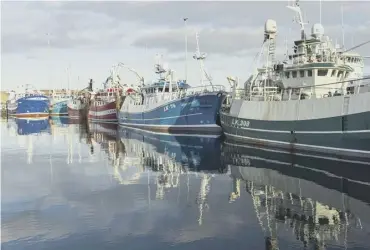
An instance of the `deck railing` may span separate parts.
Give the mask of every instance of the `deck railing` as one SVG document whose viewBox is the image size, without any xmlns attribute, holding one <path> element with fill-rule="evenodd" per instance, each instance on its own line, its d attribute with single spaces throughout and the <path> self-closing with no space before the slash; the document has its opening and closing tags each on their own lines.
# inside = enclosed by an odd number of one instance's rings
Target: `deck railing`
<svg viewBox="0 0 370 250">
<path fill-rule="evenodd" d="M 201 94 L 211 92 L 225 91 L 225 87 L 222 85 L 205 85 L 207 86 L 202 86 L 192 87 L 179 91 L 186 94 L 185 95 L 185 96 Z"/>
<path fill-rule="evenodd" d="M 206 93 L 214 92 L 218 92 L 220 91 L 225 92 L 225 87 L 222 85 L 208 85 L 206 86 L 202 86 L 192 87 L 185 89 L 176 90 L 172 92 L 160 92 L 156 93 L 146 94 L 146 98 L 149 97 L 155 97 L 155 100 L 159 101 L 160 100 L 165 100 L 167 101 L 174 100 L 194 95 L 198 95 Z M 140 93 L 136 93 L 133 95 L 131 95 L 132 100 L 137 104 L 141 103 L 142 98 Z"/>
<path fill-rule="evenodd" d="M 277 100 L 309 99 L 318 97 L 313 94 L 318 90 L 322 92 L 327 89 L 327 94 L 325 94 L 321 97 L 328 97 L 342 95 L 349 95 L 358 94 L 362 92 L 370 92 L 370 76 L 366 76 L 361 78 L 335 82 L 325 84 L 293 87 L 283 88 L 275 87 L 260 87 L 256 86 L 251 89 L 236 89 L 234 93 L 233 99 L 260 100 L 268 101 Z M 286 97 L 286 99 L 282 98 Z"/>
</svg>

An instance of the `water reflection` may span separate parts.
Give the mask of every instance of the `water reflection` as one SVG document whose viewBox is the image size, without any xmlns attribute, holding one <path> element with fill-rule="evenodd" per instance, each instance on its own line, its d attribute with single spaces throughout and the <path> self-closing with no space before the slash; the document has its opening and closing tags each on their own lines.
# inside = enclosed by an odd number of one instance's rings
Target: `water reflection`
<svg viewBox="0 0 370 250">
<path fill-rule="evenodd" d="M 17 126 L 17 131 L 18 135 L 27 135 L 43 133 L 50 133 L 49 119 L 16 119 L 18 118 L 14 119 L 14 120 Z"/>
<path fill-rule="evenodd" d="M 223 161 L 230 166 L 233 180 L 233 188 L 229 200 L 234 203 L 241 195 L 241 186 L 243 186 L 252 199 L 257 218 L 266 238 L 266 249 L 279 249 L 279 234 L 288 228 L 293 232 L 297 240 L 301 241 L 304 248 L 312 246 L 316 249 L 327 249 L 328 244 L 335 242 L 341 246 L 348 248 L 348 242 L 363 244 L 365 249 L 370 248 L 368 241 L 363 237 L 356 238 L 354 232 L 361 231 L 365 225 L 369 234 L 370 219 L 370 210 L 369 206 L 370 200 L 370 175 L 363 176 L 369 169 L 370 163 L 345 159 L 306 154 L 297 152 L 293 154 L 288 151 L 276 150 L 238 144 L 230 141 L 226 141 L 223 153 Z M 345 167 L 352 171 L 351 175 L 352 179 L 348 179 L 323 170 L 345 169 Z M 349 238 L 349 232 L 352 233 L 353 238 Z"/>
<path fill-rule="evenodd" d="M 4 249 L 167 249 L 171 248 L 196 249 L 207 247 L 218 249 L 232 248 L 237 249 L 369 249 L 370 219 L 370 186 L 369 163 L 348 159 L 342 159 L 252 147 L 223 141 L 219 138 L 181 135 L 172 136 L 123 128 L 113 124 L 72 124 L 66 118 L 54 117 L 46 123 L 48 128 L 24 135 L 12 132 L 29 130 L 30 123 L 23 124 L 12 121 L 2 124 L 2 140 L 11 142 L 2 145 L 2 244 Z M 32 160 L 28 161 L 21 156 L 25 148 L 18 142 L 20 138 L 31 138 L 33 142 Z"/>
<path fill-rule="evenodd" d="M 90 145 L 93 153 L 94 151 L 94 143 L 98 144 L 102 150 L 106 153 L 109 160 L 114 169 L 114 175 L 120 184 L 126 185 L 137 183 L 145 175 L 148 180 L 148 195 L 150 195 L 151 178 L 154 178 L 155 192 L 155 200 L 165 200 L 165 194 L 168 190 L 177 188 L 180 193 L 181 177 L 186 178 L 187 196 L 189 196 L 190 182 L 189 174 L 194 174 L 201 179 L 199 191 L 196 201 L 199 207 L 199 215 L 198 222 L 201 226 L 203 219 L 203 213 L 204 209 L 209 209 L 207 202 L 207 195 L 210 190 L 210 183 L 214 173 L 226 173 L 225 167 L 221 162 L 220 156 L 221 152 L 221 141 L 219 137 L 206 136 L 204 137 L 197 137 L 185 135 L 180 135 L 174 136 L 166 134 L 151 133 L 143 131 L 139 131 L 126 128 L 117 128 L 117 125 L 111 124 L 97 124 L 92 123 L 89 127 L 91 139 Z M 149 202 L 153 197 L 148 197 Z M 203 172 L 198 175 L 199 171 Z"/>
</svg>

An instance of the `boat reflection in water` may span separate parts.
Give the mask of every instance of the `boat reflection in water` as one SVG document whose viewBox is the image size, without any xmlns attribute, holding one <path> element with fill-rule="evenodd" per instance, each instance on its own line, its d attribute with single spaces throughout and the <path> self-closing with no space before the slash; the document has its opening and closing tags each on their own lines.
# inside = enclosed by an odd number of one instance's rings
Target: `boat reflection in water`
<svg viewBox="0 0 370 250">
<path fill-rule="evenodd" d="M 15 123 L 11 124 L 16 125 L 16 129 L 18 137 L 17 138 L 18 144 L 26 148 L 27 156 L 27 163 L 30 164 L 33 162 L 34 147 L 35 141 L 39 142 L 44 140 L 40 137 L 43 135 L 47 135 L 51 134 L 50 126 L 48 118 L 35 118 L 31 119 L 23 118 L 15 118 Z"/>
<path fill-rule="evenodd" d="M 358 246 L 365 246 L 365 250 L 370 248 L 370 243 L 366 237 L 366 232 L 362 233 L 366 239 L 356 237 L 356 231 L 369 228 L 370 200 L 370 175 L 363 172 L 368 173 L 370 166 L 369 162 L 362 162 L 345 159 L 332 158 L 298 153 L 294 154 L 288 152 L 237 144 L 226 140 L 223 151 L 223 162 L 229 166 L 233 182 L 233 189 L 229 198 L 230 202 L 236 202 L 241 195 L 241 188 L 245 189 L 252 199 L 258 221 L 262 229 L 265 233 L 266 249 L 279 249 L 279 238 L 284 237 L 289 227 L 296 237 L 305 247 L 312 246 L 316 249 L 326 249 L 326 245 L 334 242 L 346 248 L 350 241 Z M 347 167 L 352 171 L 351 179 L 342 177 L 329 172 L 331 168 L 341 169 Z M 318 166 L 325 167 L 329 171 L 324 171 L 317 168 Z"/>
<path fill-rule="evenodd" d="M 69 122 L 69 118 L 65 116 L 51 116 L 50 119 L 51 124 L 53 124 L 59 127 L 68 127 Z"/>
<path fill-rule="evenodd" d="M 23 119 L 15 118 L 15 119 L 17 126 L 17 134 L 20 135 L 29 135 L 34 134 L 45 133 L 45 132 L 50 134 L 50 129 L 49 122 L 48 118 L 43 118 L 27 119 Z"/>
<path fill-rule="evenodd" d="M 159 200 L 165 199 L 165 195 L 169 189 L 177 188 L 180 193 L 181 183 L 186 183 L 186 188 L 189 195 L 189 185 L 194 186 L 193 180 L 200 182 L 200 188 L 196 201 L 198 205 L 199 213 L 198 222 L 201 226 L 203 219 L 203 213 L 205 209 L 209 209 L 207 202 L 207 196 L 210 191 L 211 181 L 215 174 L 220 173 L 227 172 L 219 157 L 221 153 L 221 141 L 219 137 L 211 136 L 201 137 L 203 136 L 173 135 L 156 133 L 121 127 L 117 128 L 115 124 L 90 124 L 91 142 L 91 151 L 94 152 L 94 142 L 100 146 L 100 149 L 107 153 L 112 165 L 114 169 L 114 175 L 120 184 L 127 185 L 137 183 L 147 178 L 148 186 L 148 201 L 152 200 L 151 193 L 151 186 L 155 185 L 156 189 L 154 199 Z M 197 178 L 188 178 L 193 174 Z M 199 186 L 199 182 L 195 185 Z"/>
</svg>

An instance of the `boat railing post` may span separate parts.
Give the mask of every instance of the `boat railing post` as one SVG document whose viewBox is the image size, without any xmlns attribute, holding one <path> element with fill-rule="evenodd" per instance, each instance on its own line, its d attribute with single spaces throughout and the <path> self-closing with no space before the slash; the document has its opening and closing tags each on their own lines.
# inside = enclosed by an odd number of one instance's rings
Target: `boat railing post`
<svg viewBox="0 0 370 250">
<path fill-rule="evenodd" d="M 346 91 L 345 92 L 344 87 L 345 81 L 342 81 L 341 88 L 342 95 L 345 95 Z"/>
<path fill-rule="evenodd" d="M 361 83 L 361 81 L 358 85 L 357 92 L 358 95 L 360 93 Z"/>
</svg>

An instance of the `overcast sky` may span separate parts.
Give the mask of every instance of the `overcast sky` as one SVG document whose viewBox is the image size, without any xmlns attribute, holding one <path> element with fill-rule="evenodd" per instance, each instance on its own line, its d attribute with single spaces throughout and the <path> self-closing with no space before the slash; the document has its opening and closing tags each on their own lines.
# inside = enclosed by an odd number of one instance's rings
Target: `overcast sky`
<svg viewBox="0 0 370 250">
<path fill-rule="evenodd" d="M 183 17 L 188 17 L 188 78 L 191 85 L 199 85 L 200 78 L 199 65 L 192 57 L 195 51 L 195 29 L 200 33 L 200 50 L 208 54 L 205 64 L 207 70 L 214 79 L 214 83 L 227 85 L 226 76 L 239 76 L 241 80 L 247 79 L 250 71 L 253 57 L 260 47 L 263 40 L 263 28 L 265 20 L 272 19 L 277 20 L 278 32 L 278 54 L 284 54 L 286 38 L 290 49 L 294 40 L 299 38 L 299 25 L 292 22 L 293 12 L 285 7 L 289 1 L 280 1 L 208 2 L 130 2 L 116 1 L 112 2 L 62 1 L 38 2 L 34 1 L 14 2 L 2 2 L 1 19 L 2 89 L 8 89 L 23 83 L 30 83 L 39 88 L 59 88 L 68 86 L 67 67 L 70 67 L 70 88 L 84 88 L 91 77 L 95 82 L 95 87 L 99 87 L 108 75 L 112 65 L 118 62 L 126 63 L 139 72 L 148 81 L 154 78 L 153 69 L 156 54 L 163 54 L 166 60 L 179 78 L 184 78 L 184 69 L 185 33 Z M 348 48 L 370 39 L 370 17 L 368 13 L 370 2 L 360 1 L 336 2 L 323 0 L 322 5 L 322 22 L 326 33 L 335 40 L 342 44 L 341 23 L 341 4 L 344 9 L 345 37 L 345 46 Z M 306 30 L 309 35 L 312 24 L 319 22 L 319 2 L 305 1 L 301 3 L 308 24 Z M 121 77 L 126 83 L 136 82 L 135 74 L 122 69 Z M 356 51 L 368 56 L 370 45 L 366 45 Z M 48 36 L 51 42 L 48 47 Z M 370 73 L 369 66 L 366 71 Z"/>
</svg>

